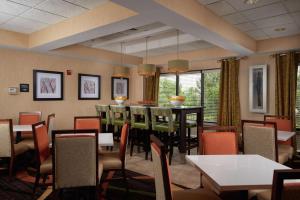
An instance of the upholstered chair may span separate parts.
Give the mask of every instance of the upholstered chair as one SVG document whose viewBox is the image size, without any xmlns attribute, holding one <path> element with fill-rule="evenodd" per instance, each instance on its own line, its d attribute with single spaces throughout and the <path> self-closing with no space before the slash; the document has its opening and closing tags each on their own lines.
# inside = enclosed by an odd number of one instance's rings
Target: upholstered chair
<svg viewBox="0 0 300 200">
<path fill-rule="evenodd" d="M 88 129 L 97 129 L 98 133 L 100 133 L 101 129 L 101 118 L 98 116 L 75 116 L 74 119 L 74 128 L 75 130 Z"/>
<path fill-rule="evenodd" d="M 97 115 L 101 117 L 101 122 L 102 126 L 105 126 L 105 132 L 108 132 L 109 131 L 109 127 L 111 124 L 110 108 L 109 105 L 95 105 L 96 110 L 97 114 Z M 101 132 L 103 132 L 102 130 Z"/>
<path fill-rule="evenodd" d="M 252 120 L 242 120 L 242 134 L 243 152 L 246 154 L 258 154 L 262 156 L 275 161 L 283 164 L 288 161 L 288 153 L 278 152 L 277 133 L 277 126 L 275 122 L 256 121 Z"/>
<path fill-rule="evenodd" d="M 292 132 L 293 130 L 292 125 L 292 121 L 288 118 L 290 117 L 285 116 L 267 115 L 265 115 L 264 118 L 265 121 L 274 122 L 277 124 L 277 130 L 284 131 Z M 289 154 L 289 159 L 292 159 L 294 154 L 294 144 L 293 142 L 294 138 L 291 139 L 285 142 L 278 141 L 278 152 L 287 153 Z"/>
<path fill-rule="evenodd" d="M 125 169 L 125 159 L 127 142 L 128 138 L 129 128 L 129 124 L 127 123 L 125 123 L 122 128 L 121 133 L 119 149 L 119 151 L 109 152 L 104 152 L 100 153 L 100 155 L 99 159 L 101 164 L 103 164 L 103 170 L 106 171 L 112 171 L 121 170 L 123 176 L 123 180 L 126 185 L 127 190 L 128 189 L 127 184 Z"/>
<path fill-rule="evenodd" d="M 25 144 L 21 142 L 17 144 L 14 143 L 14 139 L 12 127 L 12 120 L 10 119 L 0 119 L 0 157 L 3 158 L 10 158 L 9 171 L 9 176 L 12 177 L 13 172 L 14 162 L 17 156 L 29 150 L 29 147 Z"/>
<path fill-rule="evenodd" d="M 39 184 L 41 176 L 43 177 L 43 182 L 45 183 L 47 176 L 51 174 L 52 172 L 52 159 L 49 146 L 49 139 L 47 130 L 47 126 L 45 125 L 45 121 L 43 121 L 32 125 L 33 135 L 35 148 L 36 160 L 36 174 L 34 187 L 33 191 L 35 192 L 37 187 L 39 186 Z"/>
<path fill-rule="evenodd" d="M 288 169 L 286 170 L 274 170 L 272 190 L 266 190 L 262 191 L 257 194 L 257 199 L 260 200 L 293 200 L 300 199 L 300 183 L 298 182 L 292 182 L 294 181 L 289 179 L 300 179 L 300 170 L 298 169 Z"/>
<path fill-rule="evenodd" d="M 54 113 L 50 114 L 49 114 L 47 118 L 47 130 L 50 144 L 52 141 L 51 134 L 53 129 L 54 131 L 54 127 L 55 115 Z"/>
<path fill-rule="evenodd" d="M 20 112 L 19 115 L 19 125 L 31 125 L 41 121 L 42 113 L 39 111 L 35 111 L 37 112 Z M 23 143 L 27 145 L 31 150 L 34 150 L 34 144 L 32 132 L 21 132 L 21 135 L 19 136 L 19 133 L 17 133 L 17 138 L 18 142 L 20 139 L 19 137 L 21 137 L 21 140 L 23 140 Z"/>
<path fill-rule="evenodd" d="M 151 119 L 152 129 L 153 131 L 157 131 L 160 138 L 164 139 L 164 143 L 167 148 L 169 152 L 169 164 L 171 164 L 173 152 L 173 148 L 176 144 L 176 137 L 174 133 L 176 133 L 176 129 L 172 111 L 171 108 L 151 107 Z M 163 121 L 159 120 L 162 118 L 166 119 Z"/>
<path fill-rule="evenodd" d="M 130 106 L 131 122 L 131 127 L 135 132 L 131 131 L 131 142 L 130 155 L 132 156 L 134 145 L 138 145 L 138 147 L 142 146 L 144 148 L 145 152 L 145 159 L 148 159 L 148 153 L 150 149 L 150 130 L 149 132 L 150 126 L 149 113 L 149 109 L 143 106 Z"/>
<path fill-rule="evenodd" d="M 153 162 L 153 167 L 155 180 L 156 198 L 158 200 L 184 200 L 188 199 L 189 200 L 220 200 L 220 198 L 210 191 L 205 189 L 200 189 L 180 190 L 172 191 L 171 179 L 171 175 L 169 165 L 167 160 L 165 148 L 163 143 L 157 138 L 153 135 L 151 135 L 151 147 Z"/>
<path fill-rule="evenodd" d="M 98 199 L 99 195 L 99 184 L 101 176 L 102 176 L 103 168 L 102 164 L 99 165 L 98 158 L 98 130 L 94 129 L 82 129 L 80 130 L 56 130 L 52 132 L 53 150 L 53 155 L 52 159 L 53 165 L 53 189 L 56 190 L 71 188 L 79 188 L 86 187 L 95 189 L 95 198 L 90 199 Z"/>
</svg>

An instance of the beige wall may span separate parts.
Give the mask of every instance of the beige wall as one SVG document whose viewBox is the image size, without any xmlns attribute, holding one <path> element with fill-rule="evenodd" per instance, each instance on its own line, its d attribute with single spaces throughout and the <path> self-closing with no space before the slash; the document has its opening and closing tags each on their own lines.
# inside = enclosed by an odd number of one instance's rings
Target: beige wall
<svg viewBox="0 0 300 200">
<path fill-rule="evenodd" d="M 57 128 L 73 128 L 73 117 L 76 115 L 95 115 L 95 110 L 94 105 L 97 103 L 111 103 L 111 84 L 112 66 L 86 61 L 61 57 L 29 52 L 4 49 L 0 49 L 0 53 L 1 57 L 0 62 L 0 118 L 13 118 L 15 122 L 18 116 L 18 112 L 23 111 L 33 111 L 37 110 L 42 111 L 44 120 L 48 114 L 54 112 L 57 116 Z M 64 101 L 33 101 L 32 86 L 33 75 L 32 69 L 37 69 L 59 71 L 65 72 L 66 69 L 72 69 L 72 75 L 68 76 L 64 74 Z M 78 100 L 77 87 L 77 73 L 97 74 L 101 75 L 101 100 Z M 7 91 L 7 87 L 19 87 L 20 83 L 30 83 L 30 93 L 20 93 L 17 95 L 9 95 Z M 136 94 L 135 85 L 141 85 L 135 79 L 135 73 L 130 78 L 130 91 L 130 101 L 133 102 L 140 100 L 139 94 Z"/>
</svg>

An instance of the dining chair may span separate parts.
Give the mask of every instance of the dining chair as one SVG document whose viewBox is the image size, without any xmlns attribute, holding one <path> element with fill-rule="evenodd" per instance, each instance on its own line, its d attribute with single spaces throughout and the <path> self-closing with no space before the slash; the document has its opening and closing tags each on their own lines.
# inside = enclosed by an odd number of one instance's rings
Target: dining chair
<svg viewBox="0 0 300 200">
<path fill-rule="evenodd" d="M 109 130 L 109 126 L 110 128 L 111 122 L 110 109 L 109 105 L 95 105 L 96 110 L 97 114 L 97 116 L 100 116 L 101 118 L 101 122 L 102 126 L 105 126 L 105 132 L 108 132 Z M 103 132 L 102 129 L 101 132 Z"/>
<path fill-rule="evenodd" d="M 203 127 L 205 128 L 200 127 L 201 140 L 199 149 L 201 150 L 203 155 L 231 155 L 238 154 L 238 139 L 237 128 L 233 126 L 215 126 L 213 127 Z"/>
<path fill-rule="evenodd" d="M 153 107 L 151 107 L 151 118 L 152 130 L 158 132 L 157 136 L 162 140 L 165 145 L 167 149 L 166 150 L 169 154 L 169 164 L 171 165 L 172 158 L 173 154 L 173 147 L 178 144 L 178 136 L 176 135 L 176 131 L 177 129 L 173 118 L 173 114 L 171 108 Z M 165 120 L 160 120 L 165 117 Z"/>
<path fill-rule="evenodd" d="M 242 142 L 243 150 L 244 154 L 258 154 L 269 159 L 273 160 L 282 164 L 288 161 L 288 153 L 278 152 L 277 133 L 277 124 L 274 122 L 261 121 L 251 120 L 241 120 L 242 132 Z"/>
<path fill-rule="evenodd" d="M 50 114 L 49 114 L 47 118 L 47 130 L 50 144 L 52 141 L 51 134 L 53 129 L 54 131 L 54 127 L 55 115 L 54 113 Z"/>
<path fill-rule="evenodd" d="M 257 199 L 260 200 L 295 200 L 300 199 L 300 183 L 298 182 L 294 182 L 290 179 L 300 179 L 300 170 L 298 169 L 287 169 L 285 170 L 275 170 L 274 169 L 272 190 L 265 190 L 257 194 Z"/>
<path fill-rule="evenodd" d="M 101 117 L 99 116 L 75 116 L 74 119 L 74 128 L 75 130 L 88 129 L 96 129 L 100 134 L 101 128 Z"/>
<path fill-rule="evenodd" d="M 145 158 L 147 161 L 148 157 L 148 153 L 150 149 L 150 126 L 149 113 L 149 109 L 143 106 L 130 106 L 130 110 L 131 118 L 130 116 L 131 122 L 131 127 L 134 131 L 131 132 L 131 141 L 130 156 L 132 156 L 133 152 L 134 145 L 137 145 L 138 147 L 142 146 L 144 148 L 145 154 Z"/>
<path fill-rule="evenodd" d="M 199 189 L 176 190 L 176 191 L 172 190 L 171 175 L 169 166 L 166 155 L 166 150 L 165 146 L 158 138 L 151 134 L 151 149 L 153 161 L 153 166 L 155 182 L 156 196 L 156 200 L 183 200 L 187 199 L 192 200 L 220 200 L 220 198 L 212 192 L 206 189 Z"/>
<path fill-rule="evenodd" d="M 10 159 L 9 163 L 9 176 L 11 179 L 13 172 L 14 164 L 16 157 L 17 156 L 22 154 L 29 150 L 28 146 L 20 141 L 18 144 L 15 144 L 14 140 L 12 124 L 12 119 L 0 119 L 0 157 L 3 158 L 8 158 Z"/>
<path fill-rule="evenodd" d="M 45 121 L 41 121 L 32 125 L 33 134 L 36 158 L 36 169 L 35 182 L 33 190 L 34 194 L 36 190 L 36 189 L 39 185 L 40 180 L 41 176 L 43 177 L 43 181 L 44 185 L 47 178 L 52 172 L 52 159 L 49 144 L 49 140 L 47 128 Z"/>
<path fill-rule="evenodd" d="M 33 112 L 20 112 L 19 115 L 19 125 L 31 125 L 41 121 L 42 114 L 40 111 L 37 111 Z M 24 141 L 22 142 L 27 145 L 31 150 L 34 150 L 34 144 L 32 132 L 21 132 L 20 138 L 19 139 L 17 135 L 17 140 L 19 141 L 20 139 Z"/>
<path fill-rule="evenodd" d="M 80 188 L 95 189 L 95 196 L 87 198 L 90 199 L 98 199 L 100 190 L 99 185 L 103 170 L 103 165 L 99 164 L 98 155 L 98 129 L 81 129 L 79 130 L 55 130 L 52 132 L 53 150 L 53 155 L 52 160 L 53 166 L 53 183 L 52 187 L 54 191 L 62 191 L 62 189 L 82 189 Z M 59 193 L 63 196 L 63 192 Z"/>
<path fill-rule="evenodd" d="M 125 161 L 126 149 L 129 131 L 129 124 L 127 123 L 125 123 L 122 128 L 121 133 L 121 135 L 119 147 L 119 151 L 105 152 L 101 152 L 99 156 L 100 163 L 103 165 L 103 170 L 106 171 L 116 171 L 120 170 L 122 172 L 123 180 L 126 185 L 126 190 L 128 190 L 125 168 Z"/>
<path fill-rule="evenodd" d="M 264 121 L 266 121 L 275 122 L 277 126 L 277 130 L 284 131 L 292 132 L 293 130 L 292 126 L 292 122 L 289 118 L 288 116 L 267 115 L 264 115 Z M 294 141 L 292 140 L 296 139 L 294 137 L 286 142 L 278 141 L 278 150 L 279 152 L 288 153 L 289 155 L 289 159 L 292 159 L 294 154 Z"/>
</svg>

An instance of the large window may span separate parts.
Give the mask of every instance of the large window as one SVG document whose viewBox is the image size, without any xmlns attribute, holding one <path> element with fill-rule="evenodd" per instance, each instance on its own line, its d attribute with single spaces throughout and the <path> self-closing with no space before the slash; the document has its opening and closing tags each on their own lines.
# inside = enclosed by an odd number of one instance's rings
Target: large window
<svg viewBox="0 0 300 200">
<path fill-rule="evenodd" d="M 191 72 L 186 73 L 178 75 L 170 74 L 161 74 L 160 78 L 159 89 L 159 105 L 164 106 L 169 105 L 169 97 L 173 95 L 182 95 L 186 97 L 184 105 L 189 106 L 197 106 L 201 105 L 205 107 L 204 112 L 204 120 L 207 122 L 216 122 L 217 118 L 219 102 L 219 92 L 220 70 L 218 69 L 216 70 L 206 70 Z M 193 118 L 195 117 L 190 116 L 189 118 Z"/>
<path fill-rule="evenodd" d="M 296 128 L 299 129 L 300 129 L 300 64 L 298 67 L 297 80 L 297 84 L 296 99 Z"/>
</svg>

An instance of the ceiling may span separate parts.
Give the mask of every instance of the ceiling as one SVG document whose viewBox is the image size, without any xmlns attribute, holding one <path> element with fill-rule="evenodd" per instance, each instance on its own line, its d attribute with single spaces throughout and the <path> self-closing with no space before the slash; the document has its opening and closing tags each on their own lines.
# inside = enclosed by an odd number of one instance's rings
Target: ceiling
<svg viewBox="0 0 300 200">
<path fill-rule="evenodd" d="M 257 4 L 251 5 L 245 4 L 243 0 L 197 0 L 202 4 L 209 8 L 216 14 L 220 16 L 233 25 L 237 28 L 246 33 L 254 39 L 258 40 L 294 35 L 300 33 L 300 0 L 259 0 Z"/>
<path fill-rule="evenodd" d="M 59 22 L 71 17 L 78 15 L 103 3 L 107 2 L 107 0 L 0 0 L 0 29 L 4 29 L 24 33 L 31 33 L 39 30 L 48 26 Z"/>
<path fill-rule="evenodd" d="M 175 53 L 177 50 L 177 30 L 171 27 L 170 27 L 158 22 L 147 25 L 127 30 L 91 40 L 83 43 L 82 44 L 89 47 L 103 49 L 116 52 L 142 57 L 146 56 L 146 37 L 148 41 L 148 55 L 153 56 L 171 53 Z M 196 50 L 208 48 L 213 47 L 213 45 L 209 43 L 199 39 L 189 34 L 179 32 L 179 38 L 178 36 L 179 46 L 179 50 L 180 52 Z"/>
</svg>

